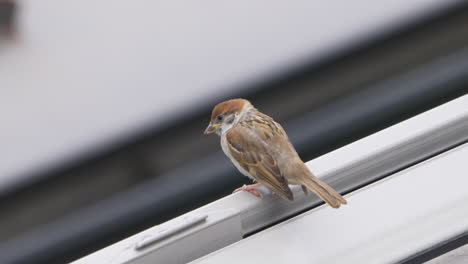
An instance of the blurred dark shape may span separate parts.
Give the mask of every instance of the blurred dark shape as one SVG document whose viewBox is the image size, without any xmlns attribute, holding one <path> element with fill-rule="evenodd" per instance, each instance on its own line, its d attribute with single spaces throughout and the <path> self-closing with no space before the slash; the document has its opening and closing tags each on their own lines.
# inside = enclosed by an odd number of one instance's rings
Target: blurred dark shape
<svg viewBox="0 0 468 264">
<path fill-rule="evenodd" d="M 14 36 L 16 32 L 16 28 L 15 21 L 17 14 L 17 6 L 15 2 L 11 0 L 0 0 L 0 38 L 10 39 L 14 38 Z"/>
</svg>

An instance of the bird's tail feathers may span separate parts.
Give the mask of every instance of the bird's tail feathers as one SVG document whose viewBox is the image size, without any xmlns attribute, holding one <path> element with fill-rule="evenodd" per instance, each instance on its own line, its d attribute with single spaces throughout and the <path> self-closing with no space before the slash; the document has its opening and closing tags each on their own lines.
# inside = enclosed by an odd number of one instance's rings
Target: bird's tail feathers
<svg viewBox="0 0 468 264">
<path fill-rule="evenodd" d="M 312 174 L 308 168 L 304 166 L 307 171 L 306 176 L 302 178 L 302 184 L 315 193 L 322 199 L 332 207 L 335 208 L 339 208 L 343 204 L 347 204 L 347 201 L 343 198 L 341 194 L 340 194 L 330 186 Z"/>
</svg>

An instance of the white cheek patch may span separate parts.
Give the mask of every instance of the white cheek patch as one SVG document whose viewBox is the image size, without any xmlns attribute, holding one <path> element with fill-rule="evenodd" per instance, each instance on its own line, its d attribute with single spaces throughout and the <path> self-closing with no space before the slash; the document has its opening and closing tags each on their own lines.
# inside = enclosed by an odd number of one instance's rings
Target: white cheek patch
<svg viewBox="0 0 468 264">
<path fill-rule="evenodd" d="M 223 124 L 221 127 L 220 132 L 219 130 L 220 134 L 220 135 L 224 135 L 233 125 L 234 124 Z"/>
<path fill-rule="evenodd" d="M 238 115 L 232 114 L 227 117 L 226 118 L 225 122 L 227 123 L 225 124 L 231 124 L 235 123 L 237 116 Z"/>
<path fill-rule="evenodd" d="M 227 116 L 225 120 L 226 120 L 221 126 L 220 136 L 224 134 L 238 122 L 239 118 L 239 116 L 232 114 L 234 115 Z M 233 119 L 233 121 L 231 122 L 226 122 L 231 119 Z"/>
</svg>

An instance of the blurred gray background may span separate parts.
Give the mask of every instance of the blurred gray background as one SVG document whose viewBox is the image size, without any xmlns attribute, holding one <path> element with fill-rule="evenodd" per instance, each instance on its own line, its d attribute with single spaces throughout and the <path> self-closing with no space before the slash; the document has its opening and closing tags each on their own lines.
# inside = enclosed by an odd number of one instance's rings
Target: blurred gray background
<svg viewBox="0 0 468 264">
<path fill-rule="evenodd" d="M 0 78 L 3 91 L 0 101 L 0 118 L 2 125 L 0 147 L 0 186 L 5 186 L 23 176 L 33 176 L 35 171 L 64 162 L 119 139 L 129 137 L 150 124 L 166 122 L 177 115 L 182 115 L 200 106 L 246 87 L 246 83 L 257 81 L 312 60 L 319 60 L 364 39 L 369 38 L 458 1 L 453 0 L 383 1 L 362 0 L 347 2 L 302 1 L 275 3 L 268 1 L 214 1 L 190 3 L 142 1 L 98 1 L 24 0 L 19 2 L 18 35 L 15 41 L 3 44 L 0 50 Z"/>
<path fill-rule="evenodd" d="M 463 64 L 468 58 L 468 2 L 453 0 L 377 1 L 361 0 L 340 2 L 302 1 L 275 3 L 270 1 L 240 2 L 214 1 L 186 3 L 151 1 L 118 1 L 0 0 L 0 201 L 0 263 L 15 263 L 34 258 L 39 263 L 64 263 L 226 195 L 248 180 L 238 173 L 221 152 L 218 138 L 202 135 L 212 107 L 222 100 L 237 97 L 247 98 L 261 110 L 282 123 L 302 158 L 306 161 L 462 95 L 467 92 L 468 70 Z"/>
</svg>

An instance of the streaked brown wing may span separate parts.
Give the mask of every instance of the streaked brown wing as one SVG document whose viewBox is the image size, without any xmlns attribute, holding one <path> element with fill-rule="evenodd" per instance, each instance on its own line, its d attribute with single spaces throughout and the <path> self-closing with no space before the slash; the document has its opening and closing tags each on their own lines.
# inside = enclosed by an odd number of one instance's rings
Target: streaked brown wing
<svg viewBox="0 0 468 264">
<path fill-rule="evenodd" d="M 288 185 L 286 178 L 282 175 L 274 156 L 266 147 L 271 138 L 268 127 L 264 126 L 255 126 L 254 130 L 241 125 L 237 125 L 231 129 L 226 133 L 227 144 L 232 157 L 238 161 L 242 168 L 251 174 L 257 181 L 273 190 L 278 194 L 290 200 L 293 200 L 293 195 Z"/>
</svg>

